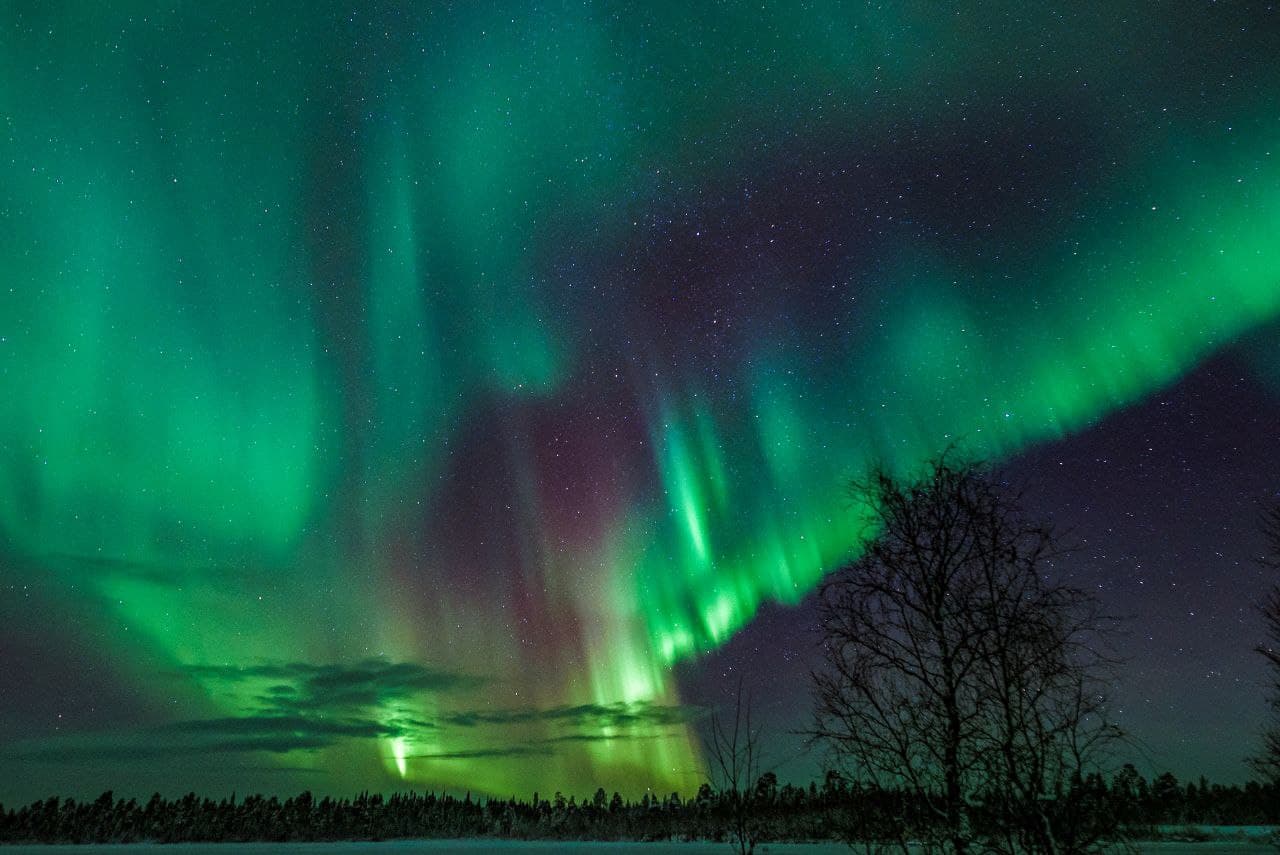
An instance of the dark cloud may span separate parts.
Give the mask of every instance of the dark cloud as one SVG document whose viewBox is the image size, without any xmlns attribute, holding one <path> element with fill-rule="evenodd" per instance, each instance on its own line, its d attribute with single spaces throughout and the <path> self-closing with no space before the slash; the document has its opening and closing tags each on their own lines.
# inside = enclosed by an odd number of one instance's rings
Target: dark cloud
<svg viewBox="0 0 1280 855">
<path fill-rule="evenodd" d="M 256 752 L 279 754 L 328 748 L 345 739 L 368 739 L 401 736 L 411 731 L 397 726 L 357 720 L 329 722 L 283 717 L 230 717 L 226 718 L 178 722 L 144 733 L 123 736 L 118 733 L 83 736 L 11 749 L 3 755 L 15 759 L 71 764 L 151 762 L 159 758 L 199 755 L 238 754 Z M 624 733 L 612 735 L 584 733 L 570 733 L 516 745 L 411 754 L 408 759 L 467 760 L 553 755 L 557 745 L 569 743 L 622 741 L 653 739 L 657 734 Z"/>
<path fill-rule="evenodd" d="M 485 724 L 504 725 L 535 722 L 559 723 L 569 727 L 598 729 L 609 728 L 633 728 L 639 726 L 665 727 L 684 724 L 701 718 L 706 712 L 700 707 L 673 705 L 661 705 L 644 702 L 637 703 L 589 704 L 541 709 L 532 708 L 497 710 L 479 710 L 455 712 L 442 717 L 441 722 L 464 727 L 472 727 Z"/>
<path fill-rule="evenodd" d="M 445 724 L 464 728 L 513 726 L 540 723 L 554 727 L 552 735 L 519 743 L 411 755 L 419 759 L 466 760 L 552 755 L 561 744 L 653 738 L 657 729 L 686 724 L 703 716 L 703 708 L 649 703 L 589 704 L 540 708 L 459 711 L 443 715 L 437 723 L 405 715 L 385 715 L 399 703 L 411 709 L 415 699 L 422 695 L 463 690 L 481 683 L 477 678 L 412 664 L 369 660 L 349 665 L 319 665 L 304 663 L 262 664 L 247 667 L 191 666 L 183 672 L 206 685 L 225 685 L 233 696 L 249 697 L 257 707 L 238 715 L 182 720 L 124 732 L 69 735 L 13 747 L 6 754 L 11 758 L 71 764 L 153 762 L 158 758 L 199 755 L 284 754 L 328 748 L 344 741 L 410 738 Z"/>
<path fill-rule="evenodd" d="M 258 700 L 264 711 L 280 715 L 336 714 L 386 705 L 429 693 L 459 692 L 483 685 L 484 681 L 471 675 L 430 668 L 421 664 L 370 659 L 352 664 L 275 663 L 241 667 L 209 665 L 196 665 L 185 668 L 184 673 L 203 682 L 241 685 L 254 682 L 271 681 L 272 685 L 262 688 Z"/>
<path fill-rule="evenodd" d="M 427 753 L 410 755 L 408 759 L 420 759 L 449 760 L 501 758 L 528 756 L 544 756 L 554 753 L 550 747 L 541 743 L 526 745 L 477 749 L 450 752 Z"/>
<path fill-rule="evenodd" d="M 313 736 L 370 738 L 400 736 L 413 729 L 430 728 L 429 724 L 415 721 L 411 724 L 397 720 L 387 723 L 366 719 L 335 720 L 312 717 L 267 715 L 230 717 L 175 722 L 159 728 L 158 732 L 185 734 L 204 734 L 220 737 L 245 735 L 287 738 L 306 735 Z"/>
<path fill-rule="evenodd" d="M 411 755 L 409 759 L 477 759 L 551 755 L 555 753 L 555 748 L 558 744 L 569 743 L 643 740 L 657 738 L 658 734 L 639 734 L 629 733 L 610 735 L 583 733 L 572 733 L 510 746 L 496 746 L 451 752 L 423 753 Z"/>
<path fill-rule="evenodd" d="M 344 739 L 373 739 L 403 737 L 435 728 L 433 723 L 402 716 L 380 719 L 365 717 L 332 718 L 325 716 L 307 716 L 266 714 L 237 716 L 174 722 L 155 729 L 155 733 L 163 739 L 186 740 L 196 747 L 204 746 L 211 751 L 231 751 L 264 750 L 278 753 L 326 747 Z"/>
<path fill-rule="evenodd" d="M 11 756 L 65 762 L 97 760 L 125 761 L 194 754 L 264 752 L 277 754 L 326 748 L 346 739 L 371 739 L 400 737 L 435 727 L 431 723 L 405 718 L 378 721 L 368 718 L 329 718 L 310 716 L 265 715 L 240 716 L 178 721 L 127 734 L 89 734 L 65 737 L 10 750 Z"/>
<path fill-rule="evenodd" d="M 277 754 L 326 748 L 345 740 L 370 740 L 411 736 L 437 727 L 436 723 L 388 711 L 402 705 L 411 709 L 415 699 L 423 695 L 462 690 L 482 683 L 477 678 L 415 664 L 372 659 L 349 665 L 321 665 L 306 663 L 262 664 L 244 667 L 201 665 L 187 667 L 182 672 L 205 685 L 223 685 L 234 698 L 248 698 L 250 708 L 237 715 L 176 721 L 124 732 L 69 735 L 12 747 L 8 756 L 63 762 L 120 761 L 148 761 L 158 757 L 258 752 Z"/>
<path fill-rule="evenodd" d="M 285 734 L 250 734 L 242 736 L 220 736 L 197 738 L 146 738 L 146 734 L 124 734 L 113 732 L 79 737 L 45 741 L 34 745 L 16 746 L 5 752 L 9 758 L 64 763 L 93 763 L 107 761 L 114 763 L 148 763 L 157 759 L 196 755 L 200 756 L 257 752 L 276 754 L 320 749 L 333 745 L 338 739 L 333 735 L 309 732 Z"/>
</svg>

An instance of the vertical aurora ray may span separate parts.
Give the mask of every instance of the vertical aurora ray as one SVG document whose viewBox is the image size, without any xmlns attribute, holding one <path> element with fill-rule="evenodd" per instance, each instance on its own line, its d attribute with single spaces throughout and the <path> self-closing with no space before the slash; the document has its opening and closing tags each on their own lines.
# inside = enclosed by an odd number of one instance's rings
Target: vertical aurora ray
<svg viewBox="0 0 1280 855">
<path fill-rule="evenodd" d="M 997 2 L 982 21 L 940 19 L 926 3 L 875 11 L 825 3 L 803 20 L 755 7 L 514 7 L 504 14 L 380 2 L 359 13 L 322 2 L 301 22 L 285 4 L 259 4 L 251 15 L 190 8 L 147 17 L 49 2 L 6 9 L 0 34 L 0 384 L 0 548 L 69 606 L 104 615 L 99 633 L 124 679 L 147 691 L 149 669 L 179 674 L 187 715 L 214 720 L 303 707 L 295 683 L 243 677 L 255 668 L 411 662 L 427 670 L 407 683 L 342 697 L 352 734 L 262 756 L 272 765 L 318 769 L 333 786 L 443 786 L 492 792 L 697 787 L 702 759 L 671 666 L 723 645 L 769 600 L 795 604 L 865 536 L 841 486 L 874 459 L 909 468 L 953 442 L 995 459 L 1067 435 L 1171 383 L 1209 354 L 1249 335 L 1266 371 L 1280 314 L 1280 178 L 1274 38 L 1219 10 L 1070 20 Z M 1022 77 L 999 58 L 1026 54 L 1040 61 Z"/>
</svg>

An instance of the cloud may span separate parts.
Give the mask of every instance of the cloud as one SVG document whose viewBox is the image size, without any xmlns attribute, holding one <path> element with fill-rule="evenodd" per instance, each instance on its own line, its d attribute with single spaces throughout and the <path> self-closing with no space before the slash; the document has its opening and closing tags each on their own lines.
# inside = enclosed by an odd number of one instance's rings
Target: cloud
<svg viewBox="0 0 1280 855">
<path fill-rule="evenodd" d="M 554 754 L 556 745 L 567 743 L 584 742 L 599 742 L 652 739 L 657 738 L 659 734 L 640 734 L 628 733 L 611 735 L 580 733 L 571 733 L 524 743 L 519 745 L 487 747 L 449 752 L 421 753 L 410 755 L 408 759 L 430 759 L 439 760 L 499 758 L 529 756 L 542 756 Z"/>
<path fill-rule="evenodd" d="M 407 759 L 453 760 L 502 758 L 528 756 L 545 756 L 553 753 L 552 749 L 547 745 L 539 743 L 527 745 L 487 748 L 449 752 L 423 753 L 410 755 Z"/>
<path fill-rule="evenodd" d="M 190 665 L 181 673 L 223 693 L 244 708 L 239 714 L 179 721 L 124 732 L 69 735 L 9 749 L 10 756 L 70 762 L 92 759 L 116 762 L 180 755 L 261 752 L 276 754 L 324 749 L 346 740 L 375 740 L 414 736 L 439 726 L 411 715 L 417 700 L 425 695 L 462 691 L 483 684 L 477 677 L 412 663 L 370 659 L 350 664 L 266 663 L 250 666 Z"/>
<path fill-rule="evenodd" d="M 530 708 L 499 710 L 479 710 L 455 712 L 441 717 L 442 722 L 463 727 L 472 727 L 485 724 L 502 725 L 537 722 L 559 723 L 570 727 L 597 730 L 608 728 L 634 728 L 640 726 L 663 727 L 685 724 L 703 717 L 706 711 L 699 707 L 679 705 L 662 705 L 645 702 L 636 703 L 592 704 L 553 707 L 544 709 Z"/>
<path fill-rule="evenodd" d="M 412 717 L 408 712 L 420 696 L 459 691 L 480 685 L 482 681 L 472 676 L 413 663 L 370 659 L 351 664 L 267 663 L 249 666 L 191 665 L 183 672 L 205 684 L 223 685 L 233 697 L 250 704 L 242 715 L 173 723 L 166 728 L 170 734 L 200 735 L 239 751 L 247 738 L 259 741 L 273 751 L 324 747 L 342 739 L 370 739 L 404 737 L 436 728 L 437 724 Z"/>
<path fill-rule="evenodd" d="M 211 665 L 190 665 L 182 672 L 246 705 L 240 714 L 185 720 L 124 732 L 70 735 L 10 749 L 9 755 L 58 762 L 149 762 L 159 757 L 259 753 L 280 755 L 324 749 L 343 742 L 406 738 L 413 745 L 416 736 L 444 725 L 465 729 L 542 724 L 552 728 L 551 732 L 514 744 L 478 746 L 410 755 L 419 759 L 458 760 L 551 755 L 563 744 L 653 738 L 666 728 L 687 724 L 706 714 L 700 707 L 656 704 L 648 702 L 455 711 L 429 722 L 410 714 L 421 696 L 460 692 L 482 684 L 480 678 L 410 663 L 372 659 L 350 664 L 266 663 L 242 667 Z"/>
<path fill-rule="evenodd" d="M 232 737 L 244 735 L 287 738 L 305 735 L 320 737 L 351 737 L 364 738 L 393 737 L 403 735 L 409 728 L 404 723 L 394 719 L 387 723 L 366 719 L 331 720 L 311 717 L 269 715 L 265 716 L 247 716 L 179 721 L 157 728 L 158 733 L 205 734 L 217 737 Z M 429 728 L 433 726 L 422 722 L 413 722 L 414 729 Z"/>
<path fill-rule="evenodd" d="M 256 689 L 256 699 L 263 711 L 279 715 L 334 714 L 373 708 L 382 709 L 421 695 L 463 691 L 484 684 L 480 678 L 457 672 L 430 668 L 416 663 L 369 659 L 349 665 L 298 663 L 264 664 L 244 667 L 209 665 L 192 665 L 184 669 L 184 673 L 205 683 L 221 683 L 239 687 L 261 683 L 269 683 Z"/>
<path fill-rule="evenodd" d="M 157 738 L 149 734 L 113 732 L 55 739 L 31 745 L 15 746 L 5 752 L 7 756 L 18 759 L 65 763 L 91 763 L 109 761 L 114 763 L 151 762 L 155 759 L 195 755 L 203 756 L 255 752 L 282 754 L 302 750 L 314 750 L 329 747 L 337 740 L 331 736 L 309 733 L 299 733 L 284 735 L 267 735 L 253 734 L 237 737 L 207 738 Z"/>
<path fill-rule="evenodd" d="M 158 759 L 217 753 L 263 752 L 282 754 L 301 748 L 323 748 L 327 743 L 301 744 L 296 740 L 281 742 L 270 740 L 244 740 L 212 746 L 189 744 L 165 745 L 112 741 L 104 735 L 100 741 L 84 743 L 62 743 L 16 748 L 6 751 L 4 755 L 13 760 L 38 761 L 44 763 L 78 764 L 91 765 L 107 762 L 114 764 L 151 763 Z"/>
<path fill-rule="evenodd" d="M 269 715 L 248 715 L 178 721 L 129 733 L 87 734 L 64 737 L 10 751 L 13 756 L 65 762 L 86 761 L 90 759 L 115 761 L 144 760 L 179 755 L 260 752 L 277 754 L 326 748 L 348 739 L 375 739 L 405 736 L 435 726 L 426 722 L 404 719 L 381 721 L 368 718 L 329 719 L 320 717 Z"/>
</svg>

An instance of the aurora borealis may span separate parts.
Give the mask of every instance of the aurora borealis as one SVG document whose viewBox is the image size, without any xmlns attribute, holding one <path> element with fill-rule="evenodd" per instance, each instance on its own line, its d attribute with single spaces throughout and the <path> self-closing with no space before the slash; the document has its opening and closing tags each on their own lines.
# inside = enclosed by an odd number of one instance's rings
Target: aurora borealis
<svg viewBox="0 0 1280 855">
<path fill-rule="evenodd" d="M 1195 373 L 1223 359 L 1246 375 L 1261 413 L 1280 413 L 1280 14 L 1270 3 L 974 4 L 964 13 L 928 4 L 444 4 L 417 2 L 99 3 L 0 3 L 0 665 L 0 755 L 20 776 L 0 784 L 5 799 L 56 791 L 444 787 L 489 793 L 696 788 L 703 775 L 697 725 L 706 663 L 733 647 L 765 604 L 797 605 L 860 541 L 843 485 L 876 458 L 909 468 L 955 442 L 992 460 L 1020 460 L 1039 477 L 1118 418 L 1127 437 L 1147 430 L 1158 396 L 1216 388 Z M 1122 588 L 1142 571 L 1097 560 L 1079 573 Z M 1265 417 L 1236 428 L 1246 441 L 1274 448 L 1280 429 Z M 808 704 L 796 684 L 775 715 L 796 727 Z M 1175 445 L 1216 429 L 1178 424 L 1165 431 Z M 1143 689 L 1176 704 L 1178 673 Z M 1258 486 L 1223 477 L 1204 501 Z M 1144 616 L 1139 637 L 1168 616 Z"/>
</svg>

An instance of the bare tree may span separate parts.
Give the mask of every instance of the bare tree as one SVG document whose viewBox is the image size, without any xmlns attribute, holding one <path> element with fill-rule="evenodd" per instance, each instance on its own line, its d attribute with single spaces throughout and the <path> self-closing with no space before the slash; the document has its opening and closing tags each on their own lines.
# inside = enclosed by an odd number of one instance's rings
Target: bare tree
<svg viewBox="0 0 1280 855">
<path fill-rule="evenodd" d="M 1259 754 L 1249 760 L 1257 772 L 1271 782 L 1280 784 L 1280 583 L 1276 583 L 1272 588 L 1260 609 L 1266 626 L 1267 640 L 1254 649 L 1268 659 L 1271 668 L 1272 684 L 1268 700 L 1271 707 L 1272 722 L 1263 733 L 1263 744 Z M 1259 564 L 1273 570 L 1280 570 L 1280 503 L 1275 503 L 1265 509 L 1260 520 L 1260 526 L 1266 542 L 1266 553 L 1259 558 Z"/>
<path fill-rule="evenodd" d="M 735 692 L 732 719 L 727 721 L 718 711 L 710 718 L 710 738 L 708 748 L 712 785 L 718 794 L 721 806 L 727 810 L 729 821 L 729 836 L 734 849 L 742 855 L 752 855 L 760 838 L 762 829 L 757 812 L 761 761 L 759 729 L 753 726 L 750 697 L 744 695 L 743 685 L 740 679 Z"/>
<path fill-rule="evenodd" d="M 1064 553 L 1051 528 L 1022 514 L 1017 496 L 1009 496 L 976 466 L 954 464 L 944 455 L 920 478 L 904 482 L 881 468 L 851 487 L 857 505 L 867 509 L 875 536 L 861 557 L 829 577 L 820 591 L 819 618 L 823 642 L 823 666 L 813 673 L 815 700 L 814 736 L 827 745 L 848 777 L 866 787 L 904 791 L 916 813 L 904 813 L 891 843 L 905 853 L 910 839 L 929 850 L 1066 853 L 1098 851 L 1109 828 L 1082 815 L 1088 803 L 1085 779 L 1120 734 L 1103 719 L 1105 659 L 1098 644 L 1109 625 L 1088 593 L 1050 579 L 1052 561 Z"/>
<path fill-rule="evenodd" d="M 1106 805 L 1100 773 L 1121 733 L 1106 721 L 1106 677 L 1110 661 L 1098 648 L 1099 630 L 1112 622 L 1099 613 L 1096 601 L 1081 590 L 1045 581 L 1031 553 L 1021 560 L 984 560 L 984 585 L 975 628 L 981 658 L 974 672 L 982 709 L 977 730 L 981 802 L 986 821 L 985 846 L 1000 853 L 1084 853 L 1117 836 L 1118 829 Z"/>
</svg>

